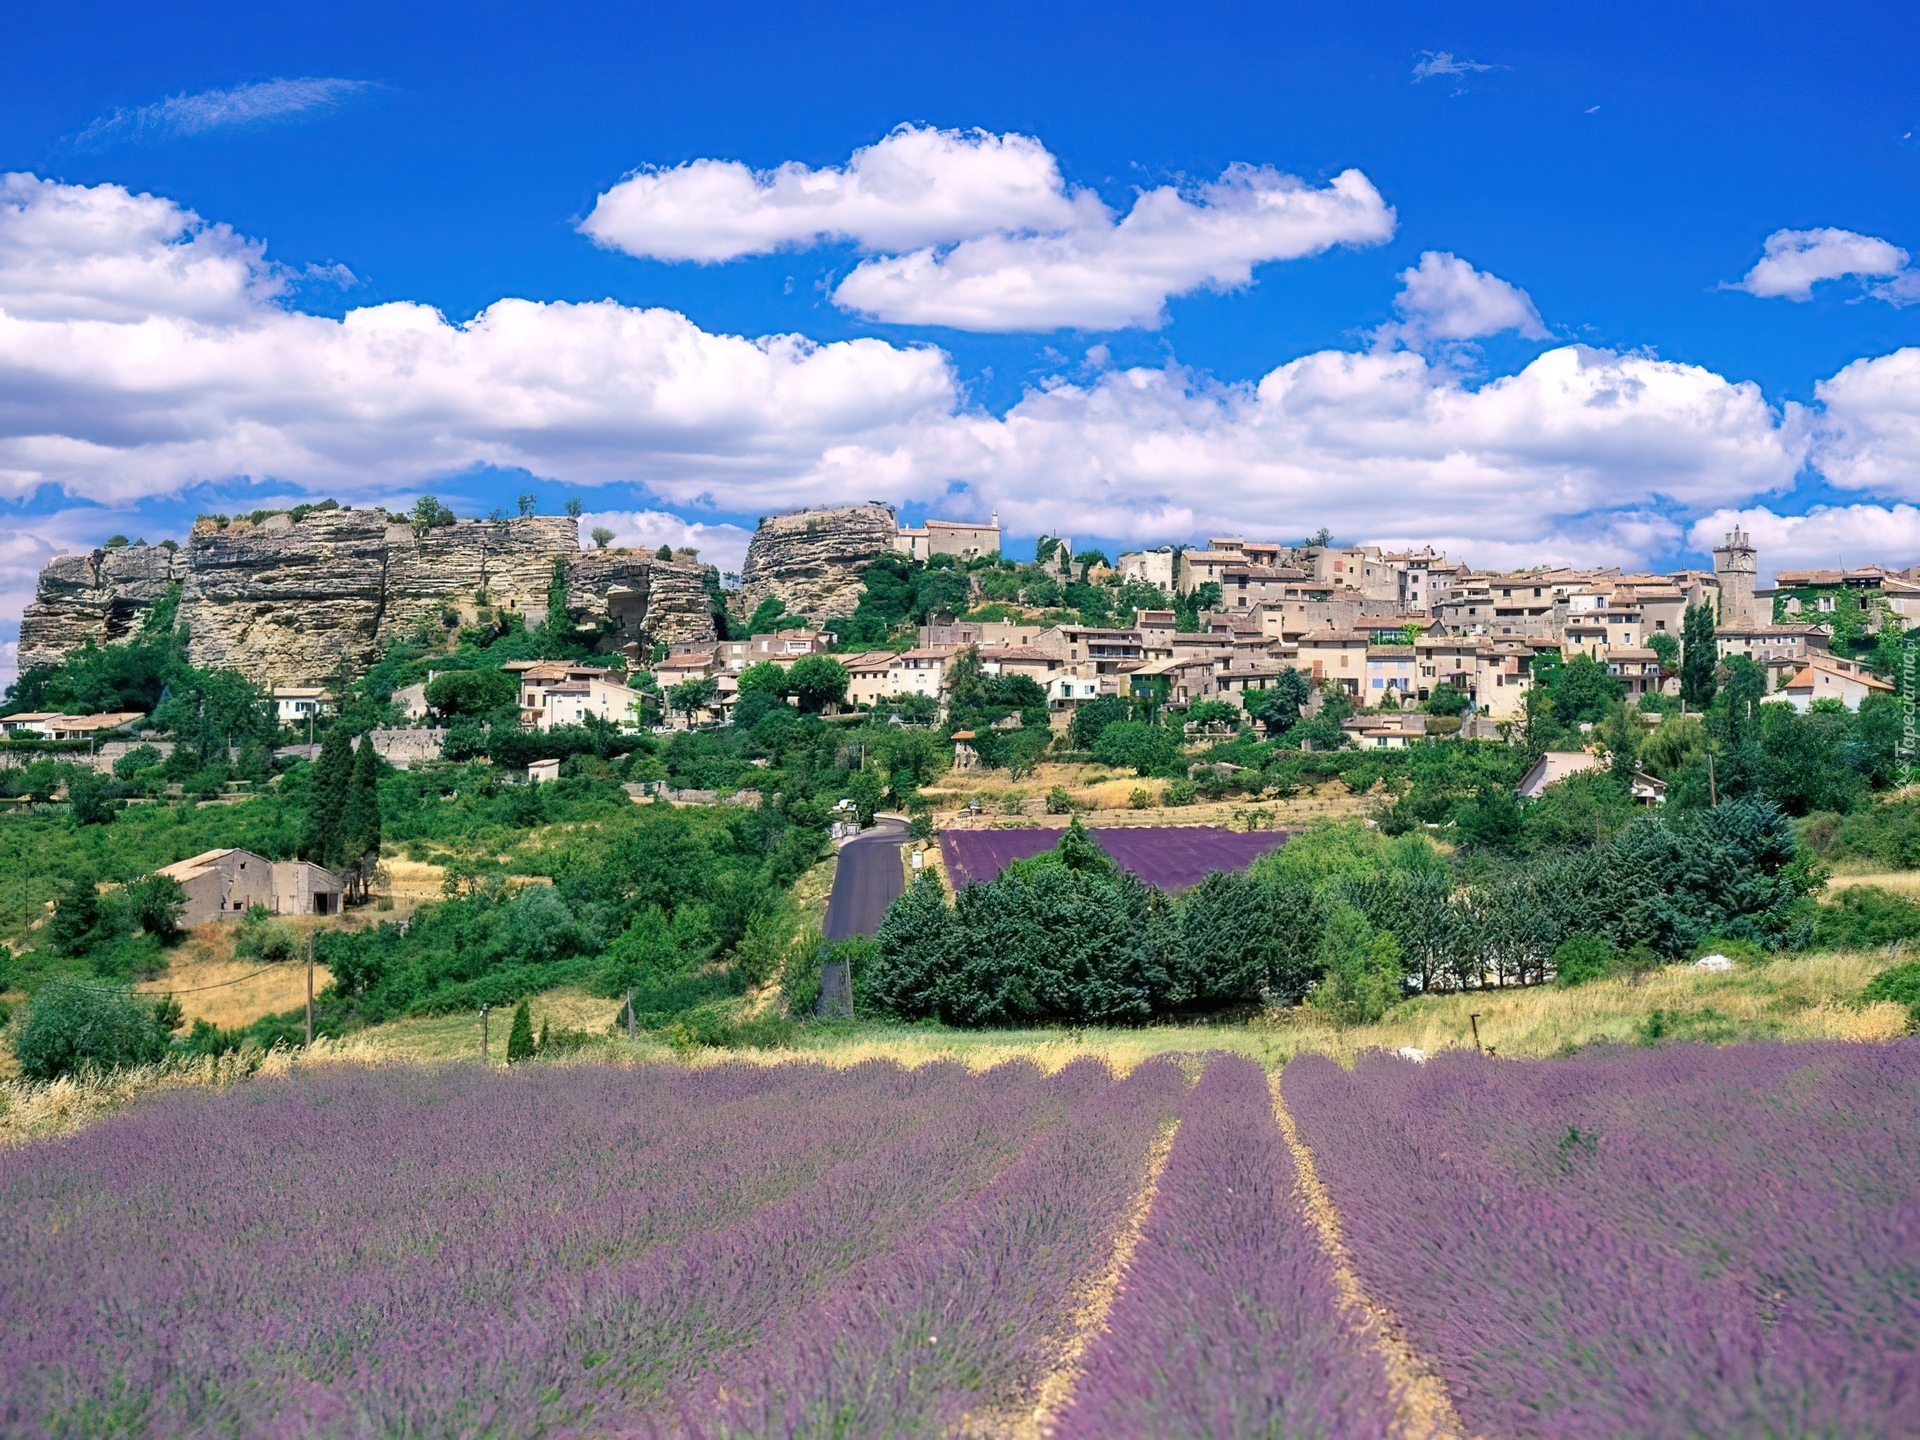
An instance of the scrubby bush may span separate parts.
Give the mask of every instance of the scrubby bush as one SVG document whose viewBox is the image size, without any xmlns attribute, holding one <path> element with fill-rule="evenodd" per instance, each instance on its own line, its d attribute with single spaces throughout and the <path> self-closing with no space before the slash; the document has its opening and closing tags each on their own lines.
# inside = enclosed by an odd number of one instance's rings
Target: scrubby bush
<svg viewBox="0 0 1920 1440">
<path fill-rule="evenodd" d="M 1887 1002 L 1904 1005 L 1908 1008 L 1910 1025 L 1920 1029 L 1920 962 L 1907 962 L 1885 971 L 1874 978 L 1866 988 L 1862 999 L 1868 1002 Z"/>
<path fill-rule="evenodd" d="M 1833 903 L 1818 906 L 1813 925 L 1813 944 L 1822 949 L 1870 949 L 1920 937 L 1920 904 L 1878 887 L 1861 885 L 1841 889 Z"/>
<path fill-rule="evenodd" d="M 1617 967 L 1618 951 L 1605 937 L 1591 934 L 1576 934 L 1561 942 L 1554 952 L 1553 961 L 1556 982 L 1565 988 L 1611 975 Z"/>
<path fill-rule="evenodd" d="M 163 1018 L 177 1015 L 177 1007 L 135 995 L 129 990 L 62 976 L 49 981 L 35 996 L 25 1018 L 12 1036 L 12 1048 L 22 1071 L 30 1078 L 47 1080 L 88 1068 L 111 1069 L 154 1062 L 166 1054 L 171 1039 Z"/>
</svg>

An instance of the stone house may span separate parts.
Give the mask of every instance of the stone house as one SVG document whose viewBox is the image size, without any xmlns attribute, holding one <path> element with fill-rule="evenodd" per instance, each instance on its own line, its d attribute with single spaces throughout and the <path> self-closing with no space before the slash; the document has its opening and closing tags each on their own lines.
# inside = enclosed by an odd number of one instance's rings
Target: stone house
<svg viewBox="0 0 1920 1440">
<path fill-rule="evenodd" d="M 1177 555 L 1172 546 L 1163 546 L 1153 550 L 1121 553 L 1117 563 L 1118 573 L 1123 581 L 1138 581 L 1156 586 L 1164 591 L 1173 592 Z"/>
<path fill-rule="evenodd" d="M 1818 656 L 1811 659 L 1780 687 L 1779 693 L 1801 713 L 1805 713 L 1816 700 L 1829 699 L 1840 701 L 1847 709 L 1857 711 L 1862 701 L 1874 695 L 1893 694 L 1897 687 L 1853 662 L 1836 662 L 1835 657 Z"/>
<path fill-rule="evenodd" d="M 641 692 L 600 674 L 586 680 L 544 684 L 530 691 L 522 689 L 522 722 L 541 732 L 560 726 L 583 724 L 588 718 L 597 718 L 625 728 L 635 728 L 643 722 L 647 700 Z"/>
<path fill-rule="evenodd" d="M 988 524 L 930 519 L 918 527 L 902 527 L 897 531 L 894 548 L 915 560 L 924 561 L 935 555 L 951 555 L 965 560 L 999 554 L 1001 541 L 1001 530 L 996 511 Z"/>
<path fill-rule="evenodd" d="M 271 862 L 256 853 L 236 848 L 209 850 L 156 871 L 177 881 L 187 901 L 180 923 L 189 927 L 220 920 L 237 920 L 256 904 L 275 914 L 338 914 L 343 887 L 339 879 L 324 868 L 304 861 Z"/>
<path fill-rule="evenodd" d="M 304 686 L 274 686 L 271 693 L 277 722 L 284 726 L 300 726 L 331 712 L 334 705 L 334 696 L 322 687 Z"/>
</svg>

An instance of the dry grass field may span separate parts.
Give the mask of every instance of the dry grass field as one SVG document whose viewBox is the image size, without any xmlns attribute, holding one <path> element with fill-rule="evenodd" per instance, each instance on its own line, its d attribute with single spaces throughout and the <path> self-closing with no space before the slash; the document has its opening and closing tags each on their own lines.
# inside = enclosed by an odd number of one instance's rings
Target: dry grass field
<svg viewBox="0 0 1920 1440">
<path fill-rule="evenodd" d="M 1332 781 L 1283 800 L 1238 799 L 1181 806 L 1164 805 L 1166 780 L 1140 778 L 1102 765 L 1046 763 L 1022 780 L 1010 780 L 1004 771 L 951 772 L 921 793 L 933 808 L 941 828 L 985 828 L 1009 824 L 1066 825 L 1067 815 L 1047 815 L 1046 798 L 1055 787 L 1066 791 L 1083 823 L 1093 826 L 1163 825 L 1298 826 L 1320 818 L 1338 819 L 1366 814 L 1373 801 L 1350 792 L 1340 781 Z M 1130 800 L 1136 790 L 1147 792 L 1149 807 L 1134 809 Z M 978 816 L 961 813 L 974 800 L 982 807 Z"/>
</svg>

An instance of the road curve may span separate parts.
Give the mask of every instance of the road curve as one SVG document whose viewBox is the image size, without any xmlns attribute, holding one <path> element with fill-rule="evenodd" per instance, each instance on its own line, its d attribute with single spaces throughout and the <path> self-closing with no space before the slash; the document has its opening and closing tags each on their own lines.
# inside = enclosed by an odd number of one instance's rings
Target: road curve
<svg viewBox="0 0 1920 1440">
<path fill-rule="evenodd" d="M 904 880 L 900 848 L 907 838 L 907 827 L 899 822 L 882 819 L 873 828 L 841 846 L 834 881 L 823 924 L 823 937 L 830 942 L 858 935 L 875 935 L 890 904 L 904 891 Z"/>
</svg>

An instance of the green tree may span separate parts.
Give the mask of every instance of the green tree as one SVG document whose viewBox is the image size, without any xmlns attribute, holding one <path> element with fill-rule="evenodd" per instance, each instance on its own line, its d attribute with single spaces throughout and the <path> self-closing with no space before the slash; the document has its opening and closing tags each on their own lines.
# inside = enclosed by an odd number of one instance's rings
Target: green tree
<svg viewBox="0 0 1920 1440">
<path fill-rule="evenodd" d="M 1352 904 L 1336 903 L 1327 917 L 1319 948 L 1322 979 L 1308 997 L 1311 1003 L 1345 1025 L 1378 1022 L 1402 998 L 1404 970 L 1398 943 L 1391 931 L 1377 930 Z"/>
<path fill-rule="evenodd" d="M 737 676 L 737 692 L 740 698 L 756 693 L 763 693 L 774 696 L 784 697 L 788 690 L 787 670 L 773 661 L 761 661 L 748 666 Z"/>
<path fill-rule="evenodd" d="M 514 1012 L 507 1047 L 507 1061 L 509 1065 L 531 1059 L 535 1052 L 535 1048 L 528 1001 L 522 998 Z"/>
<path fill-rule="evenodd" d="M 127 887 L 128 913 L 143 931 L 164 943 L 169 942 L 179 933 L 179 922 L 185 908 L 185 896 L 178 882 L 170 876 L 154 873 L 141 878 Z"/>
<path fill-rule="evenodd" d="M 1457 716 L 1464 712 L 1471 702 L 1468 696 L 1444 680 L 1432 687 L 1424 708 L 1431 714 L 1442 716 Z"/>
<path fill-rule="evenodd" d="M 1071 742 L 1076 749 L 1091 750 L 1107 726 L 1131 719 L 1133 710 L 1126 699 L 1112 695 L 1099 697 L 1083 703 L 1076 708 L 1069 723 L 1068 731 Z"/>
<path fill-rule="evenodd" d="M 154 1002 L 122 989 L 68 977 L 56 977 L 41 988 L 11 1042 L 16 1059 L 29 1079 L 49 1080 L 91 1068 L 110 1069 L 151 1063 L 165 1056 L 170 1038 Z"/>
<path fill-rule="evenodd" d="M 1149 776 L 1177 768 L 1184 754 L 1181 740 L 1164 727 L 1137 721 L 1124 721 L 1106 726 L 1093 747 L 1094 758 L 1100 763 L 1116 767 L 1132 767 L 1139 776 Z"/>
<path fill-rule="evenodd" d="M 76 826 L 110 823 L 123 805 L 117 788 L 109 778 L 89 770 L 75 770 L 67 781 L 72 820 Z"/>
<path fill-rule="evenodd" d="M 1667 675 L 1678 674 L 1681 664 L 1681 651 L 1679 642 L 1672 634 L 1665 632 L 1658 632 L 1649 637 L 1648 646 L 1655 652 L 1662 672 Z"/>
<path fill-rule="evenodd" d="M 789 619 L 784 600 L 776 594 L 770 594 L 759 602 L 746 624 L 745 630 L 749 635 L 774 633 L 783 619 Z"/>
<path fill-rule="evenodd" d="M 1271 736 L 1280 736 L 1298 723 L 1303 708 L 1310 696 L 1310 684 L 1307 677 L 1297 670 L 1289 667 L 1281 670 L 1266 690 L 1248 692 L 1245 697 L 1247 714 L 1254 720 L 1264 722 Z"/>
<path fill-rule="evenodd" d="M 1563 724 L 1599 723 L 1624 696 L 1624 687 L 1619 678 L 1608 673 L 1604 665 L 1589 655 L 1579 654 L 1552 670 L 1548 683 L 1554 704 L 1554 713 Z"/>
<path fill-rule="evenodd" d="M 564 504 L 564 510 L 567 517 L 576 520 L 580 518 L 584 508 L 583 503 L 578 497 L 573 497 L 566 500 Z"/>
<path fill-rule="evenodd" d="M 667 692 L 668 703 L 691 721 L 694 712 L 709 705 L 717 693 L 717 680 L 711 677 L 695 677 L 674 685 Z"/>
<path fill-rule="evenodd" d="M 1688 605 L 1683 618 L 1683 649 L 1681 669 L 1681 699 L 1695 710 L 1704 710 L 1713 700 L 1716 690 L 1717 647 L 1714 614 L 1710 604 Z"/>
<path fill-rule="evenodd" d="M 573 631 L 573 626 L 568 603 L 568 569 L 564 557 L 556 557 L 553 563 L 548 590 L 545 619 L 542 627 L 549 645 L 558 644 Z M 523 504 L 523 514 L 528 513 Z M 523 502 L 530 498 L 522 496 Z"/>
<path fill-rule="evenodd" d="M 518 704 L 519 684 L 514 675 L 501 669 L 478 668 L 450 671 L 434 676 L 424 693 L 428 704 L 442 716 L 479 718 Z"/>
<path fill-rule="evenodd" d="M 828 655 L 808 655 L 797 661 L 788 672 L 786 677 L 788 691 L 796 697 L 803 713 L 817 714 L 831 704 L 836 705 L 845 702 L 849 681 L 848 671 L 840 661 Z"/>
<path fill-rule="evenodd" d="M 325 734 L 309 786 L 307 815 L 299 849 L 302 857 L 321 866 L 333 867 L 340 863 L 343 839 L 340 824 L 350 792 L 354 759 L 351 736 L 343 724 L 335 723 Z"/>
<path fill-rule="evenodd" d="M 83 867 L 73 874 L 49 924 L 49 940 L 59 952 L 71 956 L 84 955 L 94 942 L 101 919 L 97 877 L 91 869 Z"/>
<path fill-rule="evenodd" d="M 655 552 L 655 559 L 664 562 L 670 562 L 673 558 L 672 546 L 662 543 Z"/>
<path fill-rule="evenodd" d="M 591 538 L 596 549 L 603 550 L 607 549 L 616 537 L 614 531 L 603 526 L 595 526 L 591 532 Z"/>
<path fill-rule="evenodd" d="M 372 736 L 362 738 L 355 758 L 340 826 L 343 859 L 350 864 L 370 856 L 377 857 L 381 844 L 382 830 L 378 788 L 381 762 L 373 747 Z"/>
<path fill-rule="evenodd" d="M 436 496 L 430 495 L 421 495 L 417 500 L 411 511 L 412 522 L 417 529 L 424 530 L 431 528 L 436 524 L 437 517 L 442 507 Z"/>
</svg>

